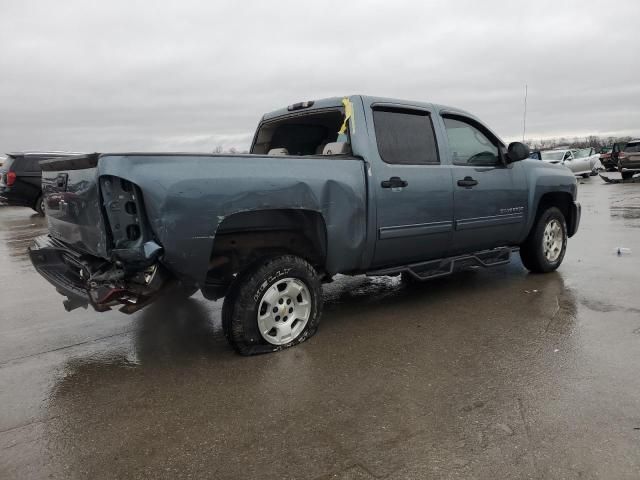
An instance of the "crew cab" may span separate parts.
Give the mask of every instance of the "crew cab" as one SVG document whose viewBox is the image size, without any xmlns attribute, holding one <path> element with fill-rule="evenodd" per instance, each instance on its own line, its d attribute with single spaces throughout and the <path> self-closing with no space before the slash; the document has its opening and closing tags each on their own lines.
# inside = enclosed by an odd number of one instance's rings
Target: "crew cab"
<svg viewBox="0 0 640 480">
<path fill-rule="evenodd" d="M 223 330 L 234 349 L 245 355 L 279 350 L 302 342 L 317 331 L 322 309 L 322 284 L 337 274 L 399 275 L 418 281 L 440 277 L 469 267 L 485 267 L 509 263 L 513 251 L 518 249 L 524 266 L 534 273 L 557 270 L 564 257 L 568 239 L 578 230 L 580 214 L 575 177 L 564 167 L 528 159 L 530 149 L 517 141 L 507 147 L 487 125 L 463 110 L 434 104 L 355 95 L 298 103 L 261 117 L 249 154 L 137 153 L 105 153 L 41 162 L 49 235 L 37 238 L 29 250 L 34 267 L 66 297 L 66 309 L 91 306 L 100 312 L 115 307 L 130 314 L 172 289 L 188 295 L 199 289 L 207 299 L 225 298 L 222 311 Z"/>
</svg>

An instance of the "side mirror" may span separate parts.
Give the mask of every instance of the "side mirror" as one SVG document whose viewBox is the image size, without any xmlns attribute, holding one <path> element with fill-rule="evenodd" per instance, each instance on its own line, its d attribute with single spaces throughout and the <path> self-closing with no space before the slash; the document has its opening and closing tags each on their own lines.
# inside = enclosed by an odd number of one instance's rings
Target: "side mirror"
<svg viewBox="0 0 640 480">
<path fill-rule="evenodd" d="M 530 154 L 530 150 L 528 146 L 520 142 L 513 142 L 508 145 L 507 154 L 507 159 L 509 163 L 519 161 L 528 158 Z"/>
</svg>

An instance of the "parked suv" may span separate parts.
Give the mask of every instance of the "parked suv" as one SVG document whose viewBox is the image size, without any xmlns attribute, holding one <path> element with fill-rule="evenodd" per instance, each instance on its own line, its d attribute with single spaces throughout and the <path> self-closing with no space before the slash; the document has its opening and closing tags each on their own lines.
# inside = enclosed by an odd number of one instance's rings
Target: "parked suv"
<svg viewBox="0 0 640 480">
<path fill-rule="evenodd" d="M 631 178 L 636 173 L 640 172 L 640 139 L 636 139 L 627 143 L 622 151 L 618 154 L 618 168 L 624 180 Z"/>
<path fill-rule="evenodd" d="M 82 155 L 78 153 L 58 152 L 22 152 L 18 153 L 9 153 L 4 163 L 0 168 L 0 201 L 5 202 L 9 205 L 30 207 L 40 214 L 44 216 L 44 203 L 41 186 L 42 172 L 39 162 L 43 160 Z"/>
</svg>

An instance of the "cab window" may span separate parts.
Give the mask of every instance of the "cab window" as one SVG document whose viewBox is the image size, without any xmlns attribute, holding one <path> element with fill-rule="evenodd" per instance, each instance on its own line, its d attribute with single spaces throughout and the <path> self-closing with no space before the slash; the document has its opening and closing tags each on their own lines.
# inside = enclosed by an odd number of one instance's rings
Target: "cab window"
<svg viewBox="0 0 640 480">
<path fill-rule="evenodd" d="M 373 112 L 375 134 L 379 153 L 384 162 L 392 164 L 406 164 L 410 165 L 425 164 L 438 164 L 439 160 L 434 131 L 430 115 L 426 111 L 377 107 Z"/>
<path fill-rule="evenodd" d="M 443 117 L 448 140 L 452 163 L 456 165 L 493 166 L 500 164 L 500 158 L 498 146 L 484 133 L 478 128 L 470 122 L 458 117 Z"/>
</svg>

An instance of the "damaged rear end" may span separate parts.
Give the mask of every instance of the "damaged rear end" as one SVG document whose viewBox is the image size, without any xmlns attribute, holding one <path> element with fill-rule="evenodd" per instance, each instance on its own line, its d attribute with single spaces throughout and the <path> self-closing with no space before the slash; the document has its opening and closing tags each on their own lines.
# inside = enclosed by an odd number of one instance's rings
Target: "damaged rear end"
<svg viewBox="0 0 640 480">
<path fill-rule="evenodd" d="M 49 230 L 49 235 L 38 237 L 29 249 L 31 261 L 38 272 L 67 298 L 63 303 L 67 310 L 90 305 L 99 312 L 118 307 L 125 313 L 133 313 L 151 302 L 171 283 L 171 275 L 161 265 L 162 248 L 155 240 L 148 223 L 140 190 L 136 185 L 123 178 L 98 174 L 99 153 L 80 157 L 64 158 L 41 162 L 43 171 L 43 192 Z"/>
</svg>

